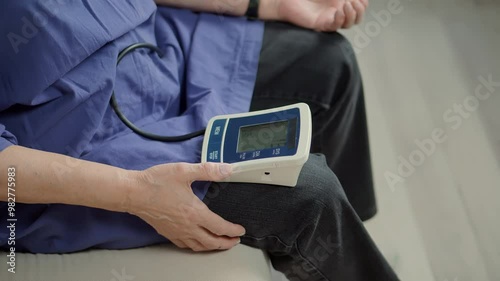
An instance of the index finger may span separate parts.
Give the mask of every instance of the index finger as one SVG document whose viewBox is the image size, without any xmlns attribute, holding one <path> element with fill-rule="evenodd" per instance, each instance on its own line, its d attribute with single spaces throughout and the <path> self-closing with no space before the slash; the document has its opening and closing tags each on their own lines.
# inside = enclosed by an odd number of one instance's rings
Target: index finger
<svg viewBox="0 0 500 281">
<path fill-rule="evenodd" d="M 206 209 L 200 212 L 202 216 L 200 225 L 212 233 L 219 236 L 223 236 L 236 237 L 241 236 L 245 234 L 245 230 L 243 226 L 229 222 L 213 212 L 207 207 Z"/>
<path fill-rule="evenodd" d="M 223 180 L 229 176 L 232 172 L 232 165 L 223 163 L 213 163 L 205 162 L 207 163 L 191 164 L 186 163 L 182 164 L 184 166 L 179 166 L 180 172 L 186 174 L 186 175 L 190 181 L 194 181 L 198 180 L 205 181 L 219 181 Z"/>
</svg>

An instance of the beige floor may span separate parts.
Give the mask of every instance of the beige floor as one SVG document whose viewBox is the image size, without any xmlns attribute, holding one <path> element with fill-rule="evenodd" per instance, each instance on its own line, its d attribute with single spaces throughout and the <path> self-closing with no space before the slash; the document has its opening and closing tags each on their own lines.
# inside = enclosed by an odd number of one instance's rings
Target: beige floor
<svg viewBox="0 0 500 281">
<path fill-rule="evenodd" d="M 386 4 L 393 1 L 371 1 L 370 13 L 391 14 L 391 19 L 384 22 L 370 14 L 359 28 L 345 32 L 358 51 L 358 56 L 365 82 L 375 178 L 380 208 L 379 216 L 365 224 L 402 280 L 434 280 L 439 281 L 500 280 L 500 86 L 493 87 L 492 92 L 479 87 L 479 97 L 484 99 L 474 105 L 474 94 L 483 77 L 500 83 L 500 3 L 486 0 L 479 4 L 472 1 L 419 1 L 401 0 L 399 9 L 390 9 Z M 390 182 L 385 177 L 391 173 L 398 176 L 398 166 L 404 161 L 397 157 L 413 161 L 418 166 Z M 416 152 L 419 148 L 415 142 L 430 138 L 441 132 L 443 136 L 434 141 L 435 151 L 429 143 L 427 154 Z M 464 116 L 454 109 L 454 104 L 464 104 Z M 362 41 L 362 33 L 366 33 L 369 40 Z"/>
<path fill-rule="evenodd" d="M 398 0 L 371 1 L 368 15 L 360 27 L 344 32 L 356 48 L 365 83 L 375 178 L 380 211 L 377 217 L 366 223 L 368 230 L 402 280 L 427 281 L 500 281 L 500 85 L 488 90 L 481 83 L 480 76 L 500 83 L 500 1 L 490 0 L 471 1 L 459 0 L 421 1 L 402 0 L 395 7 L 388 5 Z M 402 170 L 403 174 L 398 174 L 398 165 L 412 157 L 415 164 L 414 170 Z M 428 141 L 426 155 L 415 142 L 434 137 L 435 150 Z M 462 116 L 453 106 L 467 102 Z M 473 100 L 477 86 L 480 97 L 484 100 Z M 387 175 L 394 176 L 387 181 Z"/>
</svg>

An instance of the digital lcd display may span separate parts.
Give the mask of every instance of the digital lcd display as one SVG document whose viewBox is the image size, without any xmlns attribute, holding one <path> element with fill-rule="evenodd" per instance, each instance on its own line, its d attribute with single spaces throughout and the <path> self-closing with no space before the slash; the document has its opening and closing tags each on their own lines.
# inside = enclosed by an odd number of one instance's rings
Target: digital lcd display
<svg viewBox="0 0 500 281">
<path fill-rule="evenodd" d="M 239 132 L 237 150 L 238 153 L 279 147 L 287 146 L 289 121 L 281 121 L 240 127 Z"/>
</svg>

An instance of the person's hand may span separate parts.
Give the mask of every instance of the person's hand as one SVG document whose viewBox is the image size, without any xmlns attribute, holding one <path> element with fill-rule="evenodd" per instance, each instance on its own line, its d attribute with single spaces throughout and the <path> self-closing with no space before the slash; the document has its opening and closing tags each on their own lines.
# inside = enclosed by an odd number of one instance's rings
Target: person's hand
<svg viewBox="0 0 500 281">
<path fill-rule="evenodd" d="M 368 5 L 368 0 L 261 0 L 261 5 L 259 9 L 259 16 L 265 20 L 277 20 L 290 22 L 299 26 L 319 31 L 332 32 L 342 28 L 348 28 L 360 22 Z"/>
<path fill-rule="evenodd" d="M 193 181 L 219 181 L 231 175 L 231 166 L 227 164 L 204 163 L 200 164 L 174 163 L 155 166 L 143 171 L 136 172 L 136 178 L 140 185 L 138 191 L 131 195 L 128 201 L 128 212 L 139 217 L 155 228 L 157 232 L 167 238 L 177 246 L 183 248 L 189 248 L 195 251 L 223 250 L 231 248 L 240 242 L 239 236 L 243 235 L 245 230 L 242 226 L 228 222 L 208 209 L 206 205 L 194 195 L 190 186 Z"/>
</svg>

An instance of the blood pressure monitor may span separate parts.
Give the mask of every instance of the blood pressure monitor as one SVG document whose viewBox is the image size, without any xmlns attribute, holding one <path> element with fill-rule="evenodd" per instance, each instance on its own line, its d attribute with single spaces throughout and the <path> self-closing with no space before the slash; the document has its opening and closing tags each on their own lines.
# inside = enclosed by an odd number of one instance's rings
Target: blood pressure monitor
<svg viewBox="0 0 500 281">
<path fill-rule="evenodd" d="M 297 183 L 300 172 L 309 155 L 312 129 L 311 113 L 307 104 L 303 103 L 296 104 L 272 109 L 238 114 L 216 116 L 209 121 L 205 134 L 202 151 L 202 162 L 233 163 L 233 175 L 224 181 L 231 182 L 259 183 L 294 187 Z"/>
</svg>

